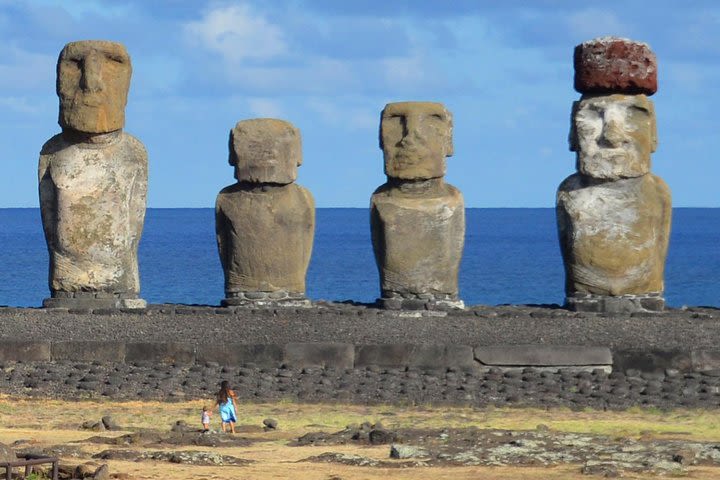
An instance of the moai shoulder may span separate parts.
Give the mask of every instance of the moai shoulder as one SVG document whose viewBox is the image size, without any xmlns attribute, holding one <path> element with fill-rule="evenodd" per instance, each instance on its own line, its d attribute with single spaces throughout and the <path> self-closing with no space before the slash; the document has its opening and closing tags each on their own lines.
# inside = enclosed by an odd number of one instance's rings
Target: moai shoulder
<svg viewBox="0 0 720 480">
<path fill-rule="evenodd" d="M 446 167 L 445 158 L 453 154 L 452 135 L 452 116 L 442 104 L 427 102 L 400 102 L 388 104 L 382 112 L 380 127 L 380 143 L 384 156 L 384 166 L 388 181 L 374 192 L 371 199 L 371 228 L 374 251 L 380 275 L 381 298 L 379 302 L 384 308 L 403 309 L 463 307 L 458 297 L 458 273 L 464 242 L 465 219 L 463 198 L 459 190 L 444 182 Z"/>
<path fill-rule="evenodd" d="M 66 44 L 58 59 L 56 88 L 60 103 L 59 123 L 63 131 L 46 142 L 41 151 L 38 172 L 40 203 L 43 226 L 50 255 L 50 297 L 43 304 L 49 307 L 104 308 L 110 307 L 139 308 L 145 307 L 145 301 L 138 298 L 139 280 L 137 250 L 143 227 L 147 190 L 147 154 L 141 142 L 122 131 L 131 73 L 130 59 L 122 44 L 105 41 L 83 41 Z"/>
<path fill-rule="evenodd" d="M 657 73 L 655 57 L 646 44 L 605 36 L 582 44 L 575 48 L 575 86 L 583 95 L 573 106 L 569 139 L 570 149 L 576 153 L 576 173 L 567 178 L 559 187 L 557 195 L 557 212 L 558 228 L 566 275 L 566 306 L 578 310 L 616 312 L 645 310 L 659 310 L 663 309 L 664 272 L 670 229 L 671 202 L 669 189 L 663 180 L 650 173 L 651 157 L 657 146 L 657 132 L 654 106 L 648 96 L 654 93 L 657 86 Z"/>
<path fill-rule="evenodd" d="M 314 234 L 315 210 L 313 197 L 307 189 L 294 183 L 297 176 L 297 168 L 302 162 L 300 132 L 288 122 L 272 119 L 254 119 L 239 122 L 231 132 L 229 163 L 235 167 L 235 176 L 238 182 L 225 188 L 219 193 L 216 203 L 216 231 L 219 252 L 224 271 L 226 297 L 222 304 L 229 306 L 250 305 L 305 306 L 310 304 L 305 298 L 305 279 L 311 255 Z"/>
</svg>

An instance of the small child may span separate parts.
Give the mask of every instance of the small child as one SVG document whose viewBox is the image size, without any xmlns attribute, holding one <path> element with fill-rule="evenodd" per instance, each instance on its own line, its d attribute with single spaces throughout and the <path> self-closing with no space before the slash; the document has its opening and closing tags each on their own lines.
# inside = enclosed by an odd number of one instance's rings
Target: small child
<svg viewBox="0 0 720 480">
<path fill-rule="evenodd" d="M 212 413 L 208 408 L 207 406 L 203 406 L 201 418 L 201 421 L 203 426 L 203 430 L 205 431 L 209 431 L 210 429 L 210 418 L 212 414 Z"/>
</svg>

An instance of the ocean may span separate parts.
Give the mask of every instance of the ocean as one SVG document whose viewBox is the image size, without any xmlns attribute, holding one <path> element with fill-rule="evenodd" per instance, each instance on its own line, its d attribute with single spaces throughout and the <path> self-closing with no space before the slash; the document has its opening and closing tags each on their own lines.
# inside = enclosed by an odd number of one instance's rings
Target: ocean
<svg viewBox="0 0 720 480">
<path fill-rule="evenodd" d="M 469 208 L 466 214 L 466 242 L 460 273 L 460 295 L 467 304 L 537 304 L 562 303 L 564 275 L 557 237 L 554 208 L 504 209 Z M 223 277 L 215 242 L 213 209 L 151 209 L 147 213 L 139 254 L 141 281 L 141 296 L 151 303 L 218 304 L 223 297 Z M 307 280 L 307 296 L 314 300 L 373 302 L 378 295 L 379 283 L 370 240 L 368 209 L 324 208 L 317 211 L 315 242 Z M 720 209 L 700 208 L 675 208 L 673 212 L 673 225 L 666 270 L 666 299 L 669 306 L 696 305 L 720 306 Z M 48 293 L 47 281 L 48 257 L 38 209 L 0 209 L 0 305 L 19 306 L 39 306 Z"/>
</svg>

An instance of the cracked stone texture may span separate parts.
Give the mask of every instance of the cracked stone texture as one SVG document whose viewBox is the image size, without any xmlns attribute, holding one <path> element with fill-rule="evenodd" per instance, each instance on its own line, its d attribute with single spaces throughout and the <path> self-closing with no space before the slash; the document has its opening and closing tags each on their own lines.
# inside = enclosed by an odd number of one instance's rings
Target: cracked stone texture
<svg viewBox="0 0 720 480">
<path fill-rule="evenodd" d="M 63 49 L 58 62 L 58 94 L 60 98 L 60 123 L 64 131 L 50 139 L 41 150 L 38 170 L 40 203 L 43 226 L 50 256 L 49 286 L 54 297 L 57 292 L 93 292 L 106 296 L 138 297 L 139 287 L 137 250 L 143 227 L 147 192 L 147 154 L 141 142 L 122 131 L 131 68 L 129 59 L 123 45 L 102 41 L 71 42 Z M 115 300 L 106 300 L 111 307 Z"/>
<path fill-rule="evenodd" d="M 575 47 L 574 54 L 574 65 L 575 69 L 574 86 L 577 91 L 584 94 L 609 93 L 643 94 L 652 95 L 657 91 L 657 62 L 656 57 L 647 44 L 617 37 L 601 37 L 583 43 Z"/>
<path fill-rule="evenodd" d="M 445 157 L 452 155 L 452 117 L 442 104 L 426 102 L 401 102 L 388 104 L 382 112 L 380 131 L 380 146 L 383 150 L 388 181 L 374 192 L 371 199 L 371 229 L 374 252 L 380 275 L 381 291 L 384 298 L 405 294 L 418 295 L 447 295 L 455 299 L 458 294 L 458 273 L 464 242 L 465 224 L 463 196 L 458 189 L 444 182 Z"/>
<path fill-rule="evenodd" d="M 238 292 L 275 292 L 304 293 L 306 274 L 311 254 L 314 236 L 315 210 L 313 197 L 307 189 L 293 183 L 301 160 L 299 131 L 288 122 L 271 119 L 257 119 L 238 122 L 230 137 L 230 163 L 235 165 L 238 183 L 225 188 L 219 193 L 216 203 L 216 235 L 219 253 L 224 272 L 226 296 Z"/>
</svg>

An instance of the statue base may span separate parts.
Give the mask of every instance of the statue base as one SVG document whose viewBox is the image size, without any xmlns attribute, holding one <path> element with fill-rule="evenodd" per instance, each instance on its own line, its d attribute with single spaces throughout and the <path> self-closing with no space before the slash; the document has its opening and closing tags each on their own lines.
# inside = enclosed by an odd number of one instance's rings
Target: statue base
<svg viewBox="0 0 720 480">
<path fill-rule="evenodd" d="M 574 311 L 580 312 L 613 313 L 660 312 L 664 311 L 665 305 L 665 300 L 661 292 L 636 295 L 609 296 L 605 295 L 585 294 L 578 294 L 566 297 L 565 302 L 565 308 Z"/>
<path fill-rule="evenodd" d="M 51 293 L 51 297 L 43 300 L 43 308 L 85 309 L 145 309 L 148 303 L 143 299 L 137 298 L 137 295 L 99 292 L 63 292 L 57 291 Z"/>
<path fill-rule="evenodd" d="M 305 297 L 304 293 L 288 292 L 284 291 L 266 292 L 226 292 L 226 298 L 221 301 L 221 306 L 226 307 L 272 308 L 278 307 L 285 308 L 307 308 L 312 306 L 311 301 Z"/>
<path fill-rule="evenodd" d="M 464 309 L 464 302 L 457 298 L 453 298 L 449 295 L 445 298 L 439 298 L 428 295 L 414 295 L 413 298 L 406 298 L 397 296 L 389 297 L 384 297 L 376 299 L 376 305 L 380 308 L 387 310 L 419 310 L 444 311 L 458 309 Z"/>
</svg>

